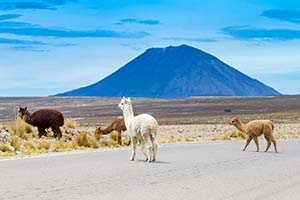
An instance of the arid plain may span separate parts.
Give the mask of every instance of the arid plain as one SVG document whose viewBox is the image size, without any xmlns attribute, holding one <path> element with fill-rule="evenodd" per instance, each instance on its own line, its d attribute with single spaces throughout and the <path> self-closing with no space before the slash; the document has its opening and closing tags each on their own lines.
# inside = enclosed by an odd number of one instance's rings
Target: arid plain
<svg viewBox="0 0 300 200">
<path fill-rule="evenodd" d="M 232 117 L 237 116 L 244 122 L 255 119 L 271 119 L 275 124 L 275 134 L 278 139 L 296 138 L 300 137 L 300 96 L 281 96 L 279 97 L 197 97 L 181 99 L 160 99 L 132 98 L 133 106 L 135 114 L 148 113 L 156 117 L 160 125 L 160 129 L 158 137 L 161 143 L 183 141 L 231 140 L 236 138 L 230 137 L 236 129 L 228 123 Z M 122 112 L 117 106 L 121 98 L 109 98 L 41 97 L 23 98 L 0 98 L 0 118 L 1 124 L 12 122 L 16 119 L 16 113 L 19 106 L 27 106 L 30 111 L 33 111 L 44 108 L 53 108 L 62 112 L 67 119 L 71 119 L 77 122 L 78 128 L 92 133 L 97 125 L 104 126 L 114 117 L 121 116 Z"/>
</svg>

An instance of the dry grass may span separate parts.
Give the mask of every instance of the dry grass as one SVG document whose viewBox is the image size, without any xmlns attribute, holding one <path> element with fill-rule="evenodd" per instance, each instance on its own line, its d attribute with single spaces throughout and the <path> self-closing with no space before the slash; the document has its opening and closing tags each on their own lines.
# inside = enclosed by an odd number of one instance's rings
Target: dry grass
<svg viewBox="0 0 300 200">
<path fill-rule="evenodd" d="M 76 129 L 78 126 L 77 122 L 71 119 L 66 119 L 65 122 L 65 127 L 69 128 L 70 129 Z"/>
<path fill-rule="evenodd" d="M 9 144 L 5 143 L 1 143 L 0 146 L 0 151 L 5 152 L 14 152 L 15 150 L 15 148 Z"/>
<path fill-rule="evenodd" d="M 114 131 L 109 134 L 109 138 L 114 141 L 118 142 L 118 132 L 116 131 Z"/>
<path fill-rule="evenodd" d="M 14 152 L 10 152 L 9 151 L 2 153 L 2 155 L 0 156 L 7 157 L 15 156 L 17 154 Z"/>
<path fill-rule="evenodd" d="M 13 136 L 11 140 L 10 145 L 14 147 L 15 151 L 21 151 L 22 141 L 22 139 L 21 138 L 17 136 Z"/>
<path fill-rule="evenodd" d="M 69 148 L 68 143 L 61 140 L 57 142 L 54 147 L 54 151 L 59 152 L 61 152 L 69 150 Z"/>
<path fill-rule="evenodd" d="M 8 123 L 4 124 L 6 125 L 1 125 L 1 128 L 6 130 L 13 135 L 20 137 L 23 139 L 27 139 L 28 135 L 32 134 L 34 131 L 34 127 L 24 121 L 19 117 L 17 117 L 15 121 L 16 122 Z"/>
<path fill-rule="evenodd" d="M 108 136 L 101 135 L 99 141 L 88 131 L 78 131 L 74 129 L 78 126 L 75 121 L 69 120 L 67 121 L 66 125 L 68 132 L 65 132 L 62 139 L 58 140 L 46 137 L 39 138 L 37 130 L 19 118 L 18 117 L 14 123 L 5 124 L 5 128 L 13 135 L 9 143 L 1 143 L 0 146 L 1 153 L 0 156 L 13 156 L 17 154 L 20 155 L 28 155 L 44 153 L 51 152 L 58 152 L 76 150 L 95 149 L 103 147 L 104 148 L 112 148 L 119 147 L 117 140 L 117 131 Z M 124 140 L 127 145 L 129 141 Z M 49 132 L 48 136 L 52 134 Z"/>
<path fill-rule="evenodd" d="M 240 131 L 235 131 L 231 133 L 229 137 L 231 138 L 242 139 L 246 139 L 247 138 L 246 134 Z"/>
<path fill-rule="evenodd" d="M 98 142 L 99 141 L 94 138 L 91 138 L 89 142 L 90 143 L 90 147 L 95 149 L 100 148 L 100 146 Z"/>
<path fill-rule="evenodd" d="M 130 139 L 131 138 L 122 138 L 122 144 L 125 146 L 129 146 L 131 142 Z"/>
<path fill-rule="evenodd" d="M 28 141 L 24 143 L 24 149 L 23 147 L 22 151 L 25 155 L 38 154 L 39 152 L 37 147 L 35 141 Z"/>
<path fill-rule="evenodd" d="M 74 142 L 79 146 L 88 147 L 90 146 L 88 138 L 88 133 L 83 131 L 81 132 L 75 137 L 75 141 Z"/>
<path fill-rule="evenodd" d="M 104 147 L 113 148 L 119 147 L 119 143 L 118 145 L 117 141 L 113 140 L 111 140 L 108 138 L 104 138 L 99 141 L 100 147 Z"/>
<path fill-rule="evenodd" d="M 33 127 L 21 119 L 22 118 L 17 117 L 17 118 L 14 125 L 12 125 L 12 129 L 15 130 L 11 132 L 18 136 L 25 139 L 26 138 L 25 134 L 32 133 L 33 131 Z"/>
<path fill-rule="evenodd" d="M 47 151 L 50 150 L 52 143 L 52 141 L 48 139 L 41 139 L 39 142 L 37 147 L 38 149 Z"/>
</svg>

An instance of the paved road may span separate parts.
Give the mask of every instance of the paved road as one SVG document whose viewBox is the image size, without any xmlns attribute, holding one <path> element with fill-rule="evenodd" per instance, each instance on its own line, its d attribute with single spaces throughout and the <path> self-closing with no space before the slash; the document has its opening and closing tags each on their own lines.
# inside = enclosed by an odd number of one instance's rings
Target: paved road
<svg viewBox="0 0 300 200">
<path fill-rule="evenodd" d="M 137 161 L 132 162 L 128 161 L 130 149 L 122 149 L 105 151 L 101 150 L 81 153 L 57 154 L 26 159 L 6 160 L 0 160 L 0 198 L 4 200 L 51 199 L 60 200 L 93 199 L 106 200 L 122 199 L 126 200 L 157 199 L 166 200 L 211 199 L 215 200 L 234 199 L 256 199 L 265 200 L 300 199 L 300 140 L 291 140 L 287 141 L 279 141 L 279 147 L 280 153 L 254 153 L 254 145 L 251 144 L 248 152 L 241 152 L 243 142 L 184 143 L 167 145 L 159 147 L 158 162 L 149 164 L 142 161 L 142 156 L 140 152 L 137 156 Z M 266 144 L 261 141 L 262 147 Z"/>
</svg>

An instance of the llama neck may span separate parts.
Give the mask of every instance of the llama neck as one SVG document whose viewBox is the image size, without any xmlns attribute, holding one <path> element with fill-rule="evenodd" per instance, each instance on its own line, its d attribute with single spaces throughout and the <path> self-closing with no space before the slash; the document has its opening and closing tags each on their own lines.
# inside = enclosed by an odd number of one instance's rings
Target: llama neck
<svg viewBox="0 0 300 200">
<path fill-rule="evenodd" d="M 128 129 L 130 121 L 134 118 L 134 114 L 133 109 L 131 106 L 126 106 L 125 108 L 124 106 L 123 115 L 124 119 L 126 128 Z"/>
<path fill-rule="evenodd" d="M 240 122 L 235 125 L 236 127 L 236 128 L 245 133 L 247 132 L 246 129 L 246 125 L 241 122 Z"/>
<path fill-rule="evenodd" d="M 24 121 L 29 124 L 33 125 L 32 122 L 33 124 L 32 119 L 30 112 L 27 111 L 24 116 Z"/>
<path fill-rule="evenodd" d="M 113 126 L 111 123 L 109 126 L 105 127 L 100 127 L 100 131 L 104 134 L 108 134 L 112 132 L 114 129 L 113 130 Z"/>
</svg>

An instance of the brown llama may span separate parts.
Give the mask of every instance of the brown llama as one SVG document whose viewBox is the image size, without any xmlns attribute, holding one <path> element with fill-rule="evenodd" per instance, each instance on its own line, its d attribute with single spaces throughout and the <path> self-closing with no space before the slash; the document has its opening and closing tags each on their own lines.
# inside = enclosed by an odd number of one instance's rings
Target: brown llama
<svg viewBox="0 0 300 200">
<path fill-rule="evenodd" d="M 277 143 L 273 134 L 274 126 L 274 124 L 269 120 L 255 120 L 251 121 L 246 124 L 242 123 L 239 119 L 239 118 L 236 117 L 232 119 L 230 124 L 234 125 L 234 126 L 242 132 L 248 135 L 248 139 L 247 140 L 244 148 L 243 150 L 244 152 L 251 141 L 253 139 L 255 143 L 257 148 L 257 153 L 259 150 L 258 136 L 262 135 L 262 133 L 267 141 L 267 146 L 265 152 L 267 152 L 272 142 L 276 153 L 277 153 Z"/>
<path fill-rule="evenodd" d="M 96 127 L 96 129 L 94 133 L 95 138 L 98 140 L 99 140 L 101 135 L 105 135 L 109 134 L 114 131 L 117 131 L 118 136 L 117 140 L 119 145 L 122 145 L 122 132 L 127 130 L 125 125 L 124 118 L 122 117 L 116 117 L 118 118 L 113 118 L 110 123 L 107 127 Z"/>
<path fill-rule="evenodd" d="M 51 109 L 42 109 L 35 112 L 31 114 L 27 109 L 27 107 L 24 108 L 20 107 L 18 112 L 21 119 L 23 120 L 29 124 L 38 128 L 39 136 L 39 137 L 46 136 L 47 136 L 45 129 L 51 128 L 54 134 L 54 137 L 57 137 L 59 140 L 62 136 L 61 132 L 60 127 L 64 125 L 64 118 L 61 112 Z"/>
</svg>

